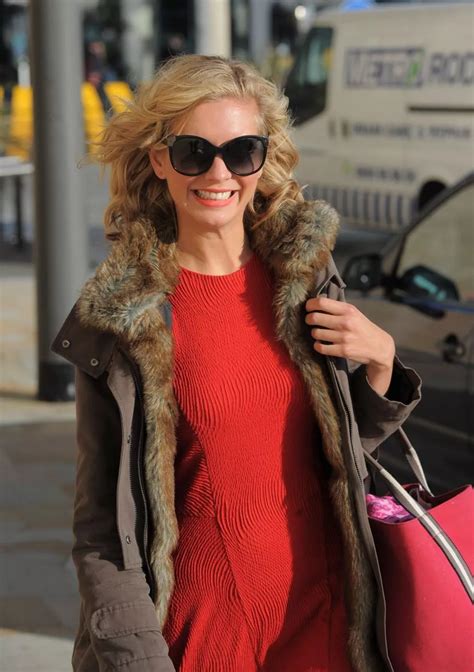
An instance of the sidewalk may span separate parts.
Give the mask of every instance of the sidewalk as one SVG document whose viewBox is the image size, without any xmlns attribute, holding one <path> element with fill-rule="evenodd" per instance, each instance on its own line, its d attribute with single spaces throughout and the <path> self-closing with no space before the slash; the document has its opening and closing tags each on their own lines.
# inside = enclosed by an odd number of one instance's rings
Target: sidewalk
<svg viewBox="0 0 474 672">
<path fill-rule="evenodd" d="M 79 608 L 76 576 L 70 555 L 72 543 L 71 521 L 74 490 L 75 432 L 73 403 L 49 403 L 36 401 L 36 338 L 35 293 L 33 267 L 29 264 L 2 264 L 0 286 L 0 467 L 2 478 L 0 493 L 1 510 L 0 619 L 0 672 L 71 672 L 70 661 Z"/>
<path fill-rule="evenodd" d="M 74 486 L 74 424 L 62 422 L 11 426 L 2 428 L 0 443 L 0 466 L 3 483 L 1 490 L 1 509 L 0 624 L 0 671 L 5 672 L 71 672 L 70 658 L 79 609 L 76 577 L 70 554 L 72 543 L 71 523 Z"/>
</svg>

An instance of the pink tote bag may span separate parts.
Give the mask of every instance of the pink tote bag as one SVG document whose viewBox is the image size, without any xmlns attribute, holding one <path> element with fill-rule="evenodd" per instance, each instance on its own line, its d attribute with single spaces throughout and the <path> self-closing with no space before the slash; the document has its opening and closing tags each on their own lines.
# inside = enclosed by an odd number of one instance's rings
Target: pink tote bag
<svg viewBox="0 0 474 672">
<path fill-rule="evenodd" d="M 400 522 L 388 522 L 368 515 L 380 565 L 387 607 L 387 633 L 389 653 L 395 672 L 474 672 L 474 591 L 472 574 L 474 566 L 474 491 L 470 484 L 440 495 L 433 495 L 429 489 L 419 459 L 404 432 L 400 430 L 406 456 L 420 482 L 402 486 L 369 453 L 365 453 L 366 462 L 383 478 L 395 498 L 414 518 Z"/>
</svg>

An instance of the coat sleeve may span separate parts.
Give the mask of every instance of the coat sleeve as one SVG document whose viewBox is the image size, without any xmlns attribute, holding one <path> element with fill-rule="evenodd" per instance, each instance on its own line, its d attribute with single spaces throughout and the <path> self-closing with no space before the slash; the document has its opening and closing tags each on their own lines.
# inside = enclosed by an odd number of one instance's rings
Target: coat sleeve
<svg viewBox="0 0 474 672">
<path fill-rule="evenodd" d="M 362 444 L 367 451 L 372 452 L 401 426 L 421 399 L 421 379 L 413 369 L 404 366 L 399 357 L 395 356 L 392 376 L 389 388 L 384 397 L 375 391 L 368 381 L 365 365 L 358 365 L 349 375 L 349 381 L 354 412 Z"/>
<path fill-rule="evenodd" d="M 120 542 L 116 524 L 116 491 L 120 457 L 121 429 L 119 409 L 107 385 L 106 373 L 95 379 L 76 367 L 77 455 L 76 490 L 73 523 L 74 541 L 72 554 L 77 570 L 81 600 L 81 624 L 73 655 L 73 669 L 77 672 L 174 672 L 174 667 L 168 655 L 168 647 L 161 633 L 146 579 L 142 569 L 124 569 Z"/>
</svg>

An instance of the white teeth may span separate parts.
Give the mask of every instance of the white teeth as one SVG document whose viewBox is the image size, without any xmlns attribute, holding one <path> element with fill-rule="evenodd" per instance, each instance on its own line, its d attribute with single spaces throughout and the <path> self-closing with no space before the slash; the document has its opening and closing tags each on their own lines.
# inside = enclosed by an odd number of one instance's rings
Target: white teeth
<svg viewBox="0 0 474 672">
<path fill-rule="evenodd" d="M 231 197 L 233 191 L 219 192 L 211 192 L 200 190 L 195 190 L 196 194 L 201 198 L 209 200 L 225 200 Z"/>
</svg>

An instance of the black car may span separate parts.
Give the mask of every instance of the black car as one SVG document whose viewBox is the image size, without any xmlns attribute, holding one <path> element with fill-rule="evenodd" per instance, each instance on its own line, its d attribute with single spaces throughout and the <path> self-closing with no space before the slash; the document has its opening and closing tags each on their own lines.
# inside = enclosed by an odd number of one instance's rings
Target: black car
<svg viewBox="0 0 474 672">
<path fill-rule="evenodd" d="M 366 315 L 394 337 L 399 355 L 405 364 L 414 367 L 423 378 L 423 392 L 421 401 L 404 428 L 420 456 L 431 488 L 436 493 L 473 481 L 474 403 L 474 172 L 455 185 L 442 193 L 422 211 L 408 228 L 391 239 L 382 251 L 360 254 L 348 260 L 342 274 L 347 285 L 347 300 L 354 304 Z M 381 461 L 404 483 L 414 480 L 395 441 L 391 438 L 381 449 Z"/>
</svg>

